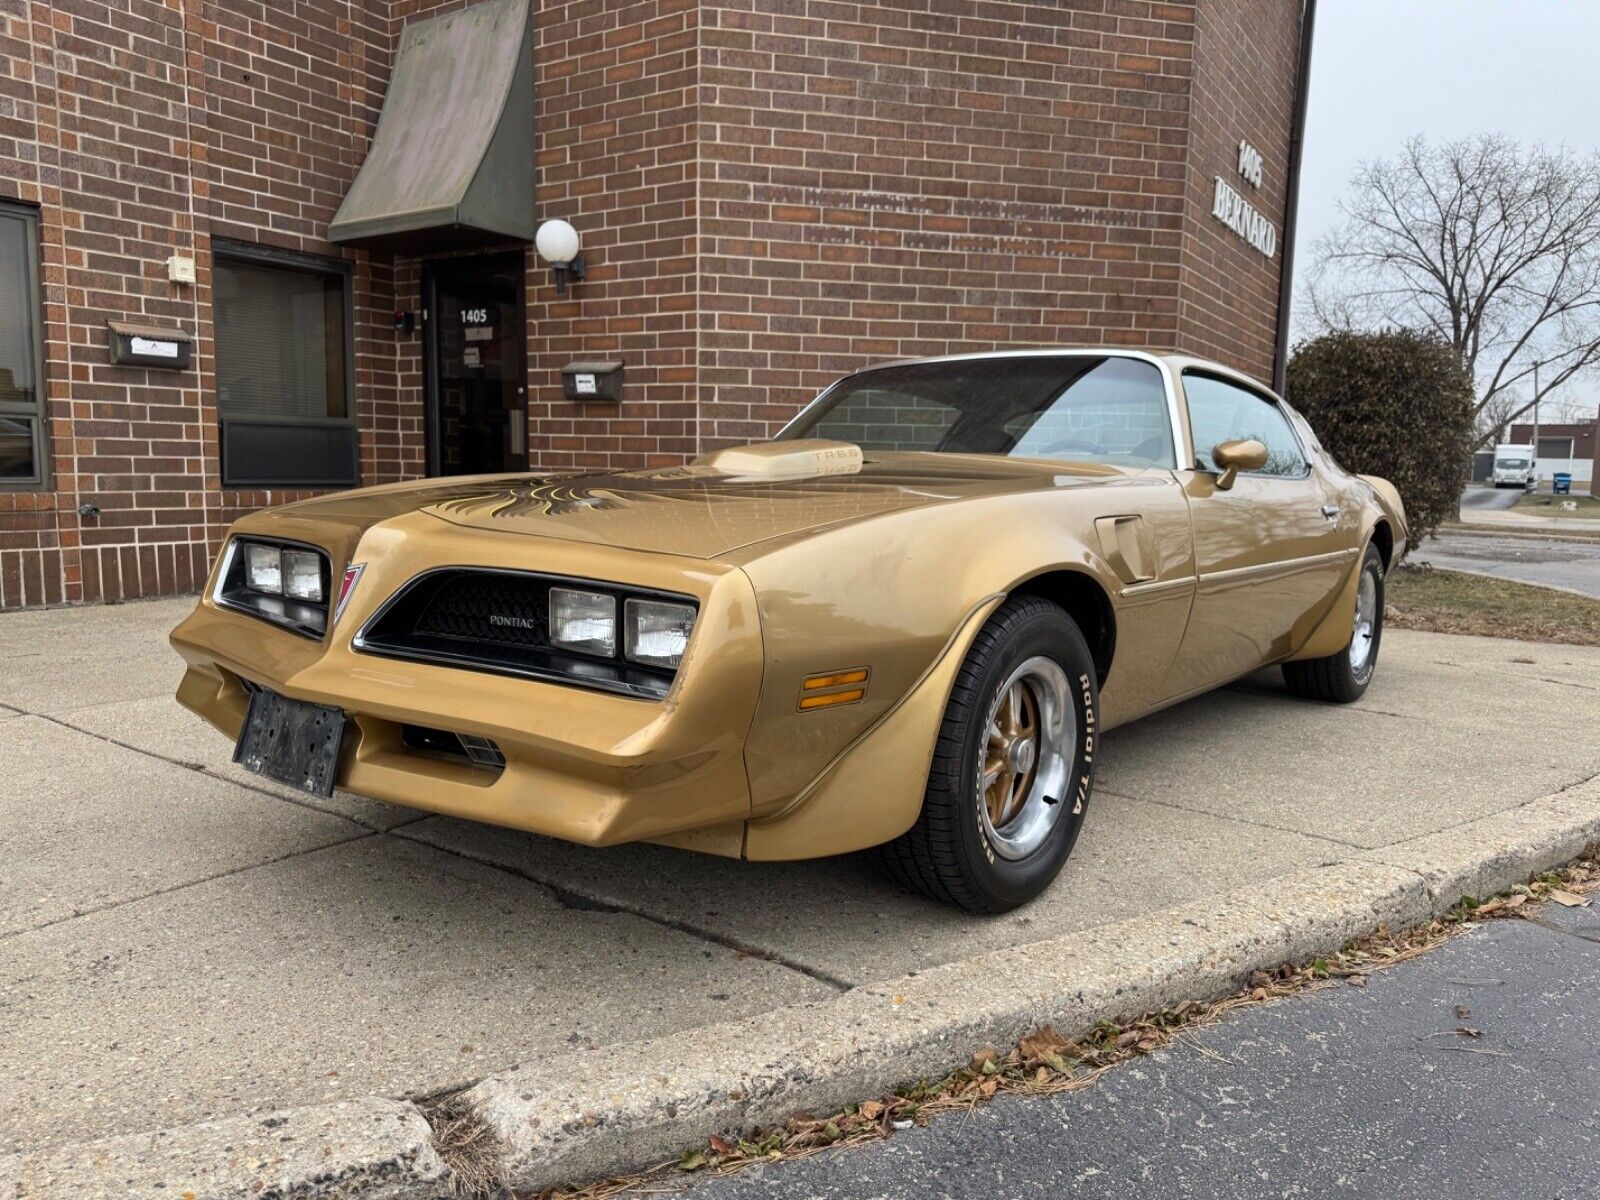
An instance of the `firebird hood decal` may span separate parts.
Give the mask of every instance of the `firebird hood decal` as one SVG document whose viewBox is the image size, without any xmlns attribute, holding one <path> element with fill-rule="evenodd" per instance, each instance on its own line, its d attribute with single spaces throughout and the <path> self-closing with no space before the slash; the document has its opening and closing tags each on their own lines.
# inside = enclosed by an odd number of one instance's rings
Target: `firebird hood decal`
<svg viewBox="0 0 1600 1200">
<path fill-rule="evenodd" d="M 499 481 L 499 486 L 435 503 L 426 510 L 456 524 L 707 558 L 759 542 L 914 507 L 1006 492 L 1088 482 L 1117 472 L 1070 473 L 1064 480 L 1059 471 L 997 460 L 987 463 L 970 459 L 941 463 L 934 454 L 872 456 L 858 474 L 772 479 L 723 475 L 706 465 L 540 480 Z"/>
<path fill-rule="evenodd" d="M 679 467 L 594 474 L 487 476 L 427 480 L 335 494 L 284 506 L 279 513 L 363 527 L 419 510 L 460 526 L 708 559 L 752 544 L 907 509 L 1008 493 L 1090 484 L 1130 483 L 1141 473 L 1090 464 L 1052 463 L 979 456 L 905 452 L 870 454 L 854 473 L 792 476 L 733 475 L 717 468 L 715 458 Z"/>
</svg>

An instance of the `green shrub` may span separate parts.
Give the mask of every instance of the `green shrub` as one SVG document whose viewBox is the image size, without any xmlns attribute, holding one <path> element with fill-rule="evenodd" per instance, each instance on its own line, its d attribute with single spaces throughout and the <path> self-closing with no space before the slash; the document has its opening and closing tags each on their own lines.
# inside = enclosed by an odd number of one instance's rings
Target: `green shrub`
<svg viewBox="0 0 1600 1200">
<path fill-rule="evenodd" d="M 1395 485 L 1405 505 L 1413 547 L 1444 520 L 1456 515 L 1470 460 L 1475 392 L 1472 378 L 1447 344 L 1429 335 L 1401 330 L 1365 333 L 1336 331 L 1296 345 L 1288 368 L 1287 399 L 1308 419 L 1325 449 L 1349 472 L 1381 476 Z"/>
</svg>

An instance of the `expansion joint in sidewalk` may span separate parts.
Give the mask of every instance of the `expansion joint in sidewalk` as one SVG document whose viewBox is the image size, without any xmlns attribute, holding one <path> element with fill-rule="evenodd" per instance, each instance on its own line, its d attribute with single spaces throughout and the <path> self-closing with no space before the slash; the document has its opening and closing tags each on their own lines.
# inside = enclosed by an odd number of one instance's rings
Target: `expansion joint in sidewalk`
<svg viewBox="0 0 1600 1200">
<path fill-rule="evenodd" d="M 308 800 L 253 785 L 215 772 L 205 765 L 171 757 L 74 724 L 64 718 L 42 713 L 29 713 L 57 726 L 182 769 L 190 771 L 250 793 L 296 806 L 321 815 L 340 818 L 372 833 L 382 832 L 381 828 L 343 812 L 320 806 Z"/>
<path fill-rule="evenodd" d="M 854 982 L 782 954 L 681 919 L 663 916 L 639 905 L 604 899 L 540 877 L 530 872 L 418 838 L 401 835 L 417 843 L 471 862 L 501 871 L 541 887 L 559 904 L 572 910 L 631 916 L 669 930 L 734 951 L 748 957 L 759 958 L 799 974 L 842 993 L 857 986 Z"/>
<path fill-rule="evenodd" d="M 0 941 L 46 929 L 85 917 L 99 914 L 180 892 L 209 883 L 238 875 L 377 836 L 379 831 L 366 830 L 352 836 L 305 847 L 280 855 L 251 862 L 172 885 L 86 908 L 24 928 L 0 933 Z"/>
</svg>

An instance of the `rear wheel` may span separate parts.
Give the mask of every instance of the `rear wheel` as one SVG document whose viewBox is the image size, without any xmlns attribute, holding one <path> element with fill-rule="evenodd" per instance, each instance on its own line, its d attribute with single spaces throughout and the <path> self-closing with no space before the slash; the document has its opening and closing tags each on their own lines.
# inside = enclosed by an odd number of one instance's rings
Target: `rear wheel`
<svg viewBox="0 0 1600 1200">
<path fill-rule="evenodd" d="M 1308 698 L 1332 702 L 1348 703 L 1360 698 L 1368 687 L 1375 668 L 1382 636 L 1384 609 L 1384 574 L 1382 558 L 1376 546 L 1369 544 L 1362 561 L 1351 639 L 1345 650 L 1324 658 L 1284 663 L 1282 669 L 1286 685 L 1295 694 Z"/>
<path fill-rule="evenodd" d="M 1080 831 L 1092 784 L 1098 698 L 1094 664 L 1081 631 L 1060 607 L 1038 597 L 1016 597 L 1003 604 L 979 634 L 955 682 L 940 731 L 921 813 L 914 827 L 882 850 L 889 872 L 904 885 L 935 899 L 981 913 L 1005 912 L 1038 896 L 1060 872 Z"/>
</svg>

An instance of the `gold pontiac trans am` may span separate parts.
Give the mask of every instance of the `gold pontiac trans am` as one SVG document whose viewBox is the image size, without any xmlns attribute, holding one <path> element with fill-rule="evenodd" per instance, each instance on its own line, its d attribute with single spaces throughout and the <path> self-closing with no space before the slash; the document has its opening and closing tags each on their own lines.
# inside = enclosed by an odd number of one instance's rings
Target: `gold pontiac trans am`
<svg viewBox="0 0 1600 1200">
<path fill-rule="evenodd" d="M 282 782 L 327 796 L 336 785 L 379 799 L 600 846 L 643 840 L 751 860 L 802 859 L 878 847 L 892 875 L 928 896 L 978 912 L 1004 912 L 1038 895 L 1060 871 L 1083 824 L 1102 732 L 1275 663 L 1296 694 L 1350 702 L 1368 687 L 1380 648 L 1385 573 L 1405 548 L 1405 513 L 1389 482 L 1345 473 L 1288 404 L 1238 373 L 1198 359 L 1108 349 L 992 353 L 886 365 L 850 374 L 824 391 L 771 442 L 713 451 L 684 466 L 606 474 L 468 477 L 362 489 L 260 511 L 235 524 L 198 607 L 171 635 L 187 666 L 177 698 L 236 741 L 236 762 Z"/>
</svg>

